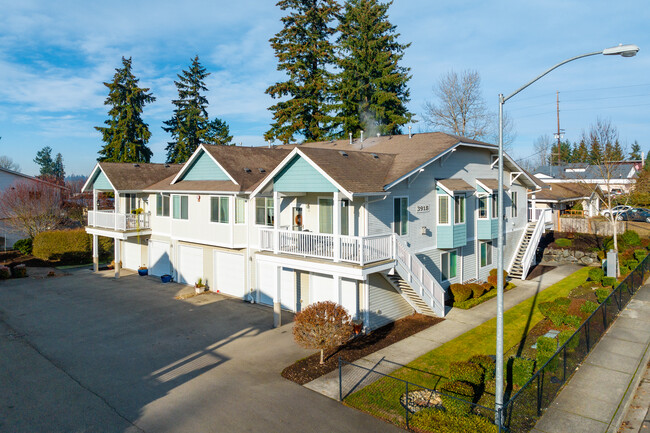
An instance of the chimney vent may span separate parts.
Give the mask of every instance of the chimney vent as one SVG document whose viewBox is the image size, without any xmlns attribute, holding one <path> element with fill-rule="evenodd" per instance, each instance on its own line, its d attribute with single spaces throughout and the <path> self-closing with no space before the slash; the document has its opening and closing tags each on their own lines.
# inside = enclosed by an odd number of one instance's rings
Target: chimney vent
<svg viewBox="0 0 650 433">
<path fill-rule="evenodd" d="M 408 127 L 409 133 L 409 139 L 411 139 L 412 138 L 412 134 L 411 129 L 412 131 L 412 126 L 409 125 Z"/>
<path fill-rule="evenodd" d="M 350 132 L 349 135 L 349 141 L 350 145 L 352 144 L 353 140 L 352 136 L 354 135 Z"/>
</svg>

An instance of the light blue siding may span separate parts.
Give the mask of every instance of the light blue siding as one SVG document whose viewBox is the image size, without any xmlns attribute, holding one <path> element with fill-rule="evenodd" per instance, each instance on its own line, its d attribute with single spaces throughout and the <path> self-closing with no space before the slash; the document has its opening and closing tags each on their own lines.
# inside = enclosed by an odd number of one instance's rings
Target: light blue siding
<svg viewBox="0 0 650 433">
<path fill-rule="evenodd" d="M 289 162 L 274 179 L 274 190 L 281 192 L 336 192 L 337 188 L 302 157 L 297 156 Z"/>
<path fill-rule="evenodd" d="M 200 155 L 194 160 L 183 176 L 181 180 L 209 180 L 218 181 L 231 180 L 228 176 L 212 159 L 208 154 L 202 151 Z"/>
<path fill-rule="evenodd" d="M 113 190 L 113 188 L 103 172 L 99 170 L 92 183 L 92 189 L 99 190 Z"/>
<path fill-rule="evenodd" d="M 490 240 L 496 238 L 498 234 L 498 219 L 479 219 L 477 222 L 477 238 L 481 240 Z"/>
<path fill-rule="evenodd" d="M 453 228 L 451 225 L 437 225 L 437 238 L 438 248 L 453 248 L 454 237 Z"/>
</svg>

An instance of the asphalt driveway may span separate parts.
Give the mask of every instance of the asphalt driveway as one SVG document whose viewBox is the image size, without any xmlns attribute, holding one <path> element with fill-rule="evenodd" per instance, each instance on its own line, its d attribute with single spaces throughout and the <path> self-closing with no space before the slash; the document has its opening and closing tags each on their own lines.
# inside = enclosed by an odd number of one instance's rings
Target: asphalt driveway
<svg viewBox="0 0 650 433">
<path fill-rule="evenodd" d="M 133 273 L 115 281 L 108 273 L 93 274 L 85 269 L 62 277 L 21 279 L 0 282 L 0 432 L 354 432 L 401 431 L 395 427 L 356 411 L 282 378 L 279 373 L 285 366 L 309 353 L 295 346 L 291 334 L 291 324 L 273 330 L 271 309 L 216 295 L 204 295 L 182 301 L 174 299 L 178 285 L 161 283 L 153 278 L 142 278 Z"/>
</svg>

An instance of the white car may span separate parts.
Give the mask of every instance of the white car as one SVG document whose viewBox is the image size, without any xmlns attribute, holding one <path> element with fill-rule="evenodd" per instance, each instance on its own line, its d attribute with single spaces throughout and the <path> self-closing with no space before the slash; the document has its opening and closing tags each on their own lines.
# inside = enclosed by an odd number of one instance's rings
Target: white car
<svg viewBox="0 0 650 433">
<path fill-rule="evenodd" d="M 632 207 L 628 205 L 618 205 L 613 208 L 612 207 L 612 212 L 615 216 L 616 215 L 621 212 L 623 212 L 627 210 L 632 209 Z M 601 215 L 607 217 L 609 216 L 610 210 L 606 208 L 602 210 L 601 211 Z"/>
</svg>

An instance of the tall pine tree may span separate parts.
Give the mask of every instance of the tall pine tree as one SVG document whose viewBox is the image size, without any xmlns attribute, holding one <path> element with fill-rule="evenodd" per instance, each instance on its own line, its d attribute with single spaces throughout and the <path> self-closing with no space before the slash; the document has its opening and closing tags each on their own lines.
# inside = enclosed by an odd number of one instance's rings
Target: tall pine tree
<svg viewBox="0 0 650 433">
<path fill-rule="evenodd" d="M 584 163 L 588 161 L 589 157 L 589 151 L 586 144 L 584 140 L 580 140 L 579 144 L 574 147 L 573 156 L 574 162 Z"/>
<path fill-rule="evenodd" d="M 288 15 L 282 18 L 283 28 L 270 41 L 278 61 L 277 70 L 286 72 L 288 80 L 273 84 L 266 91 L 272 98 L 281 100 L 268 109 L 273 112 L 274 121 L 265 135 L 266 140 L 276 139 L 286 144 L 296 140 L 295 135 L 299 134 L 307 141 L 319 141 L 329 137 L 333 121 L 332 89 L 333 75 L 331 71 L 335 63 L 335 54 L 331 39 L 336 30 L 332 23 L 341 8 L 335 0 L 281 0 L 276 4 L 282 11 L 289 11 Z"/>
<path fill-rule="evenodd" d="M 180 163 L 186 162 L 201 143 L 214 144 L 231 144 L 232 136 L 230 136 L 227 124 L 218 118 L 210 123 L 207 111 L 208 101 L 203 93 L 208 91 L 204 80 L 211 74 L 200 64 L 198 56 L 195 56 L 189 69 L 178 75 L 179 80 L 175 82 L 179 98 L 171 102 L 176 106 L 172 118 L 164 123 L 163 129 L 172 135 L 173 141 L 169 142 L 166 148 L 167 152 L 167 162 Z"/>
<path fill-rule="evenodd" d="M 382 3 L 377 0 L 349 0 L 345 5 L 345 10 L 341 18 L 339 27 L 340 35 L 338 40 L 340 53 L 338 64 L 341 71 L 338 77 L 336 89 L 336 98 L 340 104 L 338 119 L 342 127 L 341 136 L 351 132 L 356 135 L 360 130 L 364 130 L 370 135 L 378 132 L 382 134 L 399 134 L 403 125 L 411 120 L 412 115 L 404 105 L 409 101 L 409 90 L 407 86 L 410 69 L 399 65 L 405 49 L 411 44 L 400 44 L 397 40 L 399 34 L 395 32 L 396 27 L 388 21 L 387 12 L 392 2 Z"/>
<path fill-rule="evenodd" d="M 40 166 L 39 172 L 39 176 L 52 176 L 54 173 L 54 162 L 52 158 L 52 148 L 49 146 L 45 146 L 37 152 L 36 156 L 33 161 Z"/>
<path fill-rule="evenodd" d="M 99 152 L 98 161 L 117 162 L 149 162 L 153 153 L 147 146 L 151 134 L 146 123 L 141 118 L 144 105 L 156 101 L 151 93 L 146 93 L 151 89 L 138 87 L 139 80 L 132 73 L 131 58 L 127 59 L 122 57 L 122 68 L 117 68 L 112 82 L 103 84 L 109 89 L 109 94 L 104 104 L 111 106 L 109 113 L 109 119 L 104 122 L 107 127 L 94 127 L 102 133 L 102 140 L 106 143 Z"/>
<path fill-rule="evenodd" d="M 63 158 L 61 153 L 57 153 L 53 165 L 53 175 L 59 183 L 63 183 L 65 179 L 65 168 L 63 162 Z"/>
<path fill-rule="evenodd" d="M 635 140 L 631 147 L 630 155 L 630 159 L 635 160 L 641 160 L 641 148 L 637 141 Z"/>
</svg>

